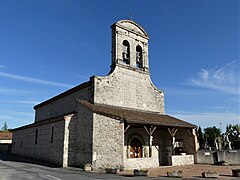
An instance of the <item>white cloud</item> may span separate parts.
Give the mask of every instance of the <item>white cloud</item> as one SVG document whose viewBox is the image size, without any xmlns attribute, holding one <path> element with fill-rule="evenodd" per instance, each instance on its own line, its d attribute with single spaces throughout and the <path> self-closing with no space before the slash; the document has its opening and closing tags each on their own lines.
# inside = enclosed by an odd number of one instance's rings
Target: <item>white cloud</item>
<svg viewBox="0 0 240 180">
<path fill-rule="evenodd" d="M 4 124 L 2 123 L 7 122 L 7 124 L 9 127 L 10 128 L 15 128 L 19 126 L 21 126 L 35 122 L 34 121 L 34 111 L 30 112 L 31 111 L 27 112 L 15 111 L 9 110 L 11 111 L 4 112 L 0 112 L 0 127 L 1 129 L 1 124 Z"/>
<path fill-rule="evenodd" d="M 225 102 L 235 103 L 239 104 L 240 102 L 240 97 L 236 98 L 231 98 L 224 101 Z"/>
<path fill-rule="evenodd" d="M 1 65 L 0 64 L 0 69 L 8 68 L 6 67 L 8 66 Z"/>
<path fill-rule="evenodd" d="M 240 124 L 240 118 L 239 114 L 235 113 L 230 113 L 206 112 L 200 113 L 202 112 L 194 112 L 176 111 L 171 111 L 171 113 L 173 116 L 186 121 L 202 127 L 204 128 L 209 127 L 215 126 L 219 128 L 221 126 L 223 131 L 225 131 L 225 128 L 227 124 Z"/>
<path fill-rule="evenodd" d="M 201 69 L 201 71 L 187 81 L 187 84 L 190 85 L 208 89 L 210 89 L 229 94 L 238 94 L 240 93 L 239 82 L 239 62 L 238 64 L 235 60 L 230 62 L 219 68 L 209 69 Z"/>
<path fill-rule="evenodd" d="M 4 121 L 11 119 L 13 119 L 13 117 L 9 115 L 4 115 L 0 114 L 0 120 L 6 120 Z"/>
<path fill-rule="evenodd" d="M 35 93 L 31 91 L 21 90 L 9 88 L 0 88 L 0 94 L 11 95 L 22 94 L 20 95 L 29 94 L 33 94 Z"/>
<path fill-rule="evenodd" d="M 81 79 L 88 80 L 89 78 L 89 76 L 84 76 L 80 74 L 76 73 L 69 73 L 73 76 Z"/>
<path fill-rule="evenodd" d="M 35 105 L 40 103 L 40 101 L 32 101 L 27 100 L 23 101 L 18 101 L 15 103 L 24 104 Z"/>
<path fill-rule="evenodd" d="M 13 79 L 21 81 L 29 82 L 31 83 L 42 84 L 52 86 L 62 87 L 66 87 L 69 88 L 73 86 L 69 84 L 55 82 L 51 81 L 45 80 L 29 77 L 18 75 L 12 74 L 1 72 L 0 73 L 0 77 L 9 78 L 9 79 Z"/>
<path fill-rule="evenodd" d="M 29 116 L 33 118 L 34 118 L 34 112 L 17 112 L 17 114 L 25 116 Z"/>
</svg>

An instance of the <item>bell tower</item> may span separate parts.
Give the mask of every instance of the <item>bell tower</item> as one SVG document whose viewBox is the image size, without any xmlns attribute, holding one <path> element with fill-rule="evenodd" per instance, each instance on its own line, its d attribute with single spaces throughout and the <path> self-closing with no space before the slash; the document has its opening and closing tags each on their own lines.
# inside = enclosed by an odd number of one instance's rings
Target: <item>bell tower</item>
<svg viewBox="0 0 240 180">
<path fill-rule="evenodd" d="M 138 24 L 131 20 L 121 20 L 111 26 L 112 30 L 112 63 L 111 67 L 114 68 L 116 65 L 127 68 L 133 68 L 137 70 L 142 71 L 149 72 L 148 53 L 148 42 L 149 38 L 147 34 L 142 27 L 141 28 Z"/>
</svg>

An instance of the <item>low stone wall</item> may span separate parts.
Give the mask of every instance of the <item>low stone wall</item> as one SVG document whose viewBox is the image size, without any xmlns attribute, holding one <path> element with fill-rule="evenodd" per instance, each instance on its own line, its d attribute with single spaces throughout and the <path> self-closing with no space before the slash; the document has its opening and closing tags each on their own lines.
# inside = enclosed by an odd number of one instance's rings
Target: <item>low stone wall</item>
<svg viewBox="0 0 240 180">
<path fill-rule="evenodd" d="M 128 170 L 129 169 L 133 169 L 150 168 L 155 168 L 159 167 L 159 163 L 158 158 L 154 157 L 149 157 L 147 158 L 129 158 L 124 160 L 124 169 Z"/>
<path fill-rule="evenodd" d="M 174 155 L 170 157 L 172 164 L 171 164 L 172 166 L 187 165 L 194 164 L 194 155 Z"/>
<path fill-rule="evenodd" d="M 225 161 L 226 163 L 236 165 L 240 164 L 240 150 L 227 150 L 213 151 L 209 151 L 201 150 L 197 152 L 197 163 L 204 164 L 214 164 Z"/>
<path fill-rule="evenodd" d="M 159 167 L 159 163 L 158 152 L 157 148 L 153 147 L 152 150 L 152 157 L 148 157 L 138 158 L 128 158 L 126 153 L 125 155 L 124 160 L 124 169 L 128 170 L 132 169 L 151 168 L 155 168 Z M 127 147 L 125 145 L 124 149 L 125 153 L 127 151 Z M 148 151 L 147 152 L 148 154 Z"/>
<path fill-rule="evenodd" d="M 195 163 L 206 164 L 216 164 L 217 162 L 217 156 L 216 151 L 211 151 L 199 150 L 201 151 L 197 151 L 197 162 Z"/>
</svg>

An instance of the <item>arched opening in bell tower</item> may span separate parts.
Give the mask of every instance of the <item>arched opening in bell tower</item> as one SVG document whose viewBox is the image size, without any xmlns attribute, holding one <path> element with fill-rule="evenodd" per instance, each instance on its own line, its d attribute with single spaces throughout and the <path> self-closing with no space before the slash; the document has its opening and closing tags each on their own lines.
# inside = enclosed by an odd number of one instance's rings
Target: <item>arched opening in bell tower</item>
<svg viewBox="0 0 240 180">
<path fill-rule="evenodd" d="M 138 45 L 136 48 L 136 67 L 138 68 L 142 68 L 143 66 L 142 50 L 141 46 Z"/>
<path fill-rule="evenodd" d="M 128 41 L 126 40 L 124 40 L 123 43 L 123 54 L 122 52 L 123 58 L 123 63 L 128 64 L 130 64 L 130 45 Z"/>
</svg>

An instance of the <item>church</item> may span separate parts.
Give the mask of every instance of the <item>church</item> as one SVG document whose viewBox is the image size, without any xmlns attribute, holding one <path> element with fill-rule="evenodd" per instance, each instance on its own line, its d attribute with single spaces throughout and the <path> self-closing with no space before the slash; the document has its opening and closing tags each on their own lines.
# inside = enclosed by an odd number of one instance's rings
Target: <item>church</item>
<svg viewBox="0 0 240 180">
<path fill-rule="evenodd" d="M 103 77 L 97 76 L 92 76 L 88 81 L 51 98 L 35 106 L 35 119 L 34 123 L 21 127 L 15 129 L 13 133 L 12 153 L 18 155 L 64 167 L 71 166 L 79 167 L 86 163 L 91 164 L 93 169 L 98 170 L 112 167 L 116 167 L 124 169 L 143 168 L 155 168 L 164 165 L 177 165 L 194 164 L 194 159 L 197 148 L 197 140 L 195 132 L 196 126 L 184 121 L 166 114 L 164 108 L 164 92 L 156 88 L 152 82 L 150 76 L 148 53 L 148 42 L 149 38 L 144 29 L 132 20 L 121 20 L 111 25 L 112 33 L 112 58 L 109 75 Z"/>
</svg>

